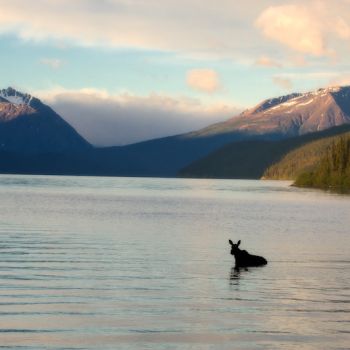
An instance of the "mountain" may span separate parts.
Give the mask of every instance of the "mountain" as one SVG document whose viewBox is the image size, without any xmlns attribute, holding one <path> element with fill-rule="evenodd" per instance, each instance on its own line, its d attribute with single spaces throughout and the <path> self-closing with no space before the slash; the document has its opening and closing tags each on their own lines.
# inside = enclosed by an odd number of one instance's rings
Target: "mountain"
<svg viewBox="0 0 350 350">
<path fill-rule="evenodd" d="M 191 134 L 193 136 L 205 136 L 233 132 L 239 132 L 251 135 L 277 134 L 283 137 L 289 137 L 324 130 L 339 125 L 350 123 L 350 86 L 344 87 L 332 87 L 306 93 L 296 93 L 266 100 L 251 109 L 247 110 L 240 115 L 232 118 L 227 121 L 213 125 Z"/>
<path fill-rule="evenodd" d="M 124 147 L 118 151 L 131 153 L 128 159 L 130 167 L 131 174 L 135 175 L 140 174 L 147 176 L 173 176 L 183 168 L 232 142 L 252 141 L 246 144 L 253 149 L 260 146 L 263 140 L 272 141 L 324 130 L 336 126 L 350 123 L 350 87 L 332 87 L 306 93 L 296 93 L 266 100 L 239 115 L 224 122 L 212 125 L 198 131 L 193 132 L 173 137 L 153 140 Z M 236 152 L 239 157 L 245 158 L 239 147 Z M 248 169 L 241 173 L 242 176 L 249 173 Z M 219 176 L 220 169 L 218 169 L 215 176 Z M 197 173 L 201 177 L 206 175 Z"/>
<path fill-rule="evenodd" d="M 181 170 L 178 175 L 181 177 L 204 178 L 239 178 L 258 179 L 262 177 L 270 179 L 295 179 L 299 174 L 316 166 L 320 159 L 320 156 L 334 140 L 335 136 L 342 135 L 347 135 L 350 131 L 350 125 L 342 125 L 322 131 L 280 140 L 255 140 L 236 142 L 231 143 L 225 146 L 203 158 L 196 161 Z"/>
<path fill-rule="evenodd" d="M 264 170 L 283 155 L 290 147 L 289 141 L 280 143 L 281 149 L 277 150 L 275 142 L 263 142 L 305 135 L 309 133 L 317 132 L 341 125 L 350 123 L 350 86 L 345 87 L 332 87 L 305 93 L 296 93 L 266 100 L 256 106 L 225 122 L 216 124 L 192 133 L 188 136 L 193 138 L 215 136 L 236 133 L 244 136 L 246 142 L 233 143 L 197 160 L 180 170 L 179 175 L 185 177 L 224 177 L 257 178 L 263 175 Z M 259 136 L 262 140 L 256 141 Z"/>
<path fill-rule="evenodd" d="M 338 125 L 350 123 L 350 87 L 333 87 L 303 94 L 297 93 L 266 100 L 249 110 L 225 122 L 216 124 L 195 132 L 147 141 L 120 147 L 94 148 L 87 142 L 67 123 L 49 107 L 33 97 L 10 88 L 0 91 L 0 172 L 90 175 L 174 177 L 182 169 L 192 170 L 181 172 L 181 176 L 210 177 L 260 177 L 267 166 L 271 165 L 271 154 L 275 154 L 274 162 L 278 161 L 282 155 L 281 150 L 274 151 L 275 141 L 326 129 Z M 209 168 L 216 168 L 214 172 L 206 167 L 199 171 L 186 167 L 190 164 L 204 158 L 209 154 L 233 142 L 228 148 L 214 153 L 214 163 Z M 254 165 L 250 161 L 253 154 L 261 154 L 260 158 L 256 155 Z M 227 156 L 232 158 L 232 162 L 227 163 Z M 286 148 L 290 147 L 287 140 Z"/>
<path fill-rule="evenodd" d="M 0 90 L 0 151 L 7 152 L 12 152 L 28 154 L 71 152 L 83 152 L 93 147 L 84 139 L 62 118 L 49 107 L 30 95 L 19 92 L 12 88 L 8 88 Z"/>
</svg>

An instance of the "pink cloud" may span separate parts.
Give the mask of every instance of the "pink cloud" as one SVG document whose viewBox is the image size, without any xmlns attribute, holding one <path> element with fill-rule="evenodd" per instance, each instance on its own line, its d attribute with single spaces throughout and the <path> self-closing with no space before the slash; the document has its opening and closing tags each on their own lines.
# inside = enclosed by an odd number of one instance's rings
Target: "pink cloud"
<svg viewBox="0 0 350 350">
<path fill-rule="evenodd" d="M 187 72 L 187 78 L 186 78 L 188 86 L 195 90 L 202 92 L 209 93 L 213 93 L 219 90 L 221 86 L 219 76 L 214 70 L 210 69 L 194 69 Z"/>
</svg>

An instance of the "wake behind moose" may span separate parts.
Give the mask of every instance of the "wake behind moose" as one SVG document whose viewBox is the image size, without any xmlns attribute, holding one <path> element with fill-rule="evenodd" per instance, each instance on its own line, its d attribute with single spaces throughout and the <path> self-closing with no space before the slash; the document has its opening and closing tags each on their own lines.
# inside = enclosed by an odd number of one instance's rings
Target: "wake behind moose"
<svg viewBox="0 0 350 350">
<path fill-rule="evenodd" d="M 230 239 L 229 242 L 231 246 L 231 253 L 235 258 L 235 266 L 236 268 L 243 267 L 252 267 L 265 265 L 267 264 L 267 260 L 263 257 L 249 254 L 246 250 L 241 250 L 239 247 L 241 240 L 239 240 L 235 245 Z"/>
</svg>

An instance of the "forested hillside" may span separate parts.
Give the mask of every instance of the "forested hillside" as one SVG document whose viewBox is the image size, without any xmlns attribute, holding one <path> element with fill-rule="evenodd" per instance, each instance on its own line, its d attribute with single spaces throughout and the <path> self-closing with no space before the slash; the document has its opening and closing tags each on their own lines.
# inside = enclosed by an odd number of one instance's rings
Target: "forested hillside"
<svg viewBox="0 0 350 350">
<path fill-rule="evenodd" d="M 339 137 L 331 143 L 327 149 L 324 156 L 321 159 L 318 165 L 312 170 L 299 175 L 296 180 L 295 185 L 301 187 L 310 187 L 333 190 L 339 192 L 350 192 L 350 134 L 346 136 Z"/>
<path fill-rule="evenodd" d="M 267 179 L 286 180 L 294 180 L 302 173 L 308 172 L 314 169 L 319 163 L 322 157 L 327 151 L 330 146 L 337 140 L 339 136 L 330 136 L 316 141 L 310 142 L 295 149 L 285 154 L 285 156 L 278 162 L 268 167 L 264 173 L 263 177 Z M 346 136 L 350 137 L 350 132 L 342 134 Z"/>
<path fill-rule="evenodd" d="M 350 125 L 343 125 L 322 131 L 282 140 L 269 141 L 265 140 L 257 140 L 234 142 L 225 146 L 203 158 L 192 163 L 180 171 L 178 176 L 183 177 L 206 178 L 240 178 L 257 179 L 262 177 L 272 179 L 295 179 L 301 173 L 311 169 L 316 165 L 320 158 L 320 156 L 327 148 L 335 136 L 343 135 L 350 132 Z"/>
</svg>

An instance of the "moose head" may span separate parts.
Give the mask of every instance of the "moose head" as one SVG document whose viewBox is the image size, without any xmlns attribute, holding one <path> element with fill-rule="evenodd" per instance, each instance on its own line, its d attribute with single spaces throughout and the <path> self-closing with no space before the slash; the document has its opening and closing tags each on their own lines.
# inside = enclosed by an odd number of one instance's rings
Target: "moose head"
<svg viewBox="0 0 350 350">
<path fill-rule="evenodd" d="M 229 241 L 229 242 L 231 246 L 231 250 L 230 254 L 235 256 L 240 250 L 239 248 L 238 248 L 241 243 L 241 240 L 238 241 L 237 244 L 234 244 L 230 238 Z"/>
</svg>

